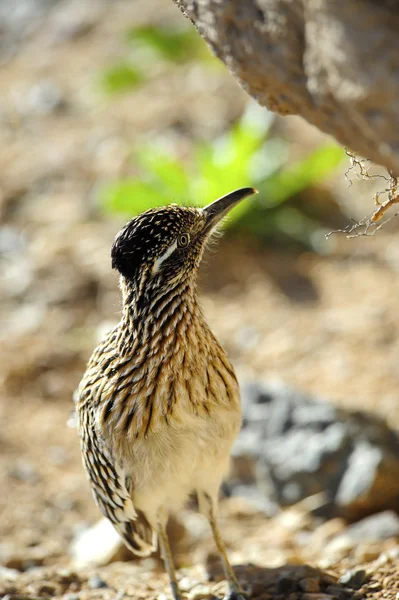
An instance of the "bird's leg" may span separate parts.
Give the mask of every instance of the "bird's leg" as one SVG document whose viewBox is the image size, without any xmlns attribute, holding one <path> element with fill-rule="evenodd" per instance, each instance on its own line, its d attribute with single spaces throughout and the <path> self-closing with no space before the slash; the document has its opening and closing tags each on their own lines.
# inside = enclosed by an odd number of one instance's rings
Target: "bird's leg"
<svg viewBox="0 0 399 600">
<path fill-rule="evenodd" d="M 183 600 L 178 586 L 175 569 L 171 552 L 167 534 L 166 529 L 166 525 L 163 523 L 159 523 L 157 529 L 161 556 L 164 562 L 165 568 L 169 577 L 170 585 L 172 593 L 173 600 Z"/>
<path fill-rule="evenodd" d="M 217 501 L 208 494 L 202 492 L 198 494 L 200 512 L 206 516 L 210 524 L 217 549 L 221 559 L 225 576 L 228 583 L 228 587 L 229 593 L 225 600 L 246 600 L 245 594 L 242 591 L 229 561 L 224 543 L 221 535 L 216 516 L 217 510 Z"/>
</svg>

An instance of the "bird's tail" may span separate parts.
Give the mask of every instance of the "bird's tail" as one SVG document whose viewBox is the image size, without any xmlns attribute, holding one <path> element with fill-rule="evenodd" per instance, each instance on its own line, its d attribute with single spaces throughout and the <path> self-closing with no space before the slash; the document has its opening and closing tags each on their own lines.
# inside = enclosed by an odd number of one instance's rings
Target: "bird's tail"
<svg viewBox="0 0 399 600">
<path fill-rule="evenodd" d="M 136 509 L 137 516 L 134 520 L 114 522 L 114 526 L 123 539 L 124 542 L 129 549 L 136 555 L 144 557 L 149 555 L 157 549 L 157 535 L 142 512 Z"/>
</svg>

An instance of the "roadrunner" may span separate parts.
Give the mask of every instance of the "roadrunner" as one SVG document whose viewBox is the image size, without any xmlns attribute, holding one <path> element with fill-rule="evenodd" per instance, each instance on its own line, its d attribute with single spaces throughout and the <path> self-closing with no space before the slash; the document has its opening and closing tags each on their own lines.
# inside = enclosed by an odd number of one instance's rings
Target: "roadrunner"
<svg viewBox="0 0 399 600">
<path fill-rule="evenodd" d="M 178 510 L 193 491 L 197 494 L 200 510 L 209 520 L 228 583 L 230 599 L 243 596 L 228 559 L 217 522 L 218 493 L 222 479 L 227 469 L 231 447 L 240 429 L 241 417 L 239 390 L 235 373 L 225 353 L 209 328 L 198 305 L 196 289 L 197 272 L 205 246 L 218 223 L 239 201 L 256 192 L 251 188 L 243 188 L 220 198 L 203 209 L 173 205 L 148 210 L 130 221 L 117 235 L 111 249 L 112 265 L 119 272 L 123 303 L 122 317 L 118 325 L 109 332 L 92 355 L 77 394 L 77 407 L 83 459 L 97 503 L 104 514 L 113 524 L 133 553 L 145 557 L 155 550 L 158 542 L 169 578 L 174 600 L 181 598 L 166 532 L 168 515 Z"/>
</svg>

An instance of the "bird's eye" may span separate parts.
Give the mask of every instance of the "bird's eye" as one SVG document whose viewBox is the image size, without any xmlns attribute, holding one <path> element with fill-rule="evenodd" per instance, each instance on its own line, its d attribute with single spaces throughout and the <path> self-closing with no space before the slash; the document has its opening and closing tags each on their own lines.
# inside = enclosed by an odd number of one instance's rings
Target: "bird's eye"
<svg viewBox="0 0 399 600">
<path fill-rule="evenodd" d="M 190 241 L 190 237 L 189 234 L 185 233 L 179 236 L 177 241 L 178 243 L 178 247 L 182 248 L 187 247 Z"/>
</svg>

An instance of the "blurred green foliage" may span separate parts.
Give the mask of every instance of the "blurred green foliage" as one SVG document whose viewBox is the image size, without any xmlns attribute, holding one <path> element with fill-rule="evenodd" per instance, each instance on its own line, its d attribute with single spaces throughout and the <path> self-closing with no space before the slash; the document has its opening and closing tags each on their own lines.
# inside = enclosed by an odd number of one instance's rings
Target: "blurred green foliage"
<svg viewBox="0 0 399 600">
<path fill-rule="evenodd" d="M 196 60 L 215 66 L 219 64 L 193 27 L 184 24 L 178 28 L 174 26 L 151 25 L 132 28 L 127 31 L 125 38 L 127 43 L 126 56 L 122 59 L 106 67 L 99 75 L 99 84 L 102 91 L 109 95 L 122 92 L 126 92 L 149 80 L 154 66 L 158 68 L 162 62 L 181 64 Z"/>
<path fill-rule="evenodd" d="M 177 63 L 182 63 L 197 59 L 202 60 L 206 60 L 212 57 L 211 53 L 193 27 L 185 25 L 178 28 L 170 26 L 160 26 L 148 25 L 130 29 L 126 37 L 133 49 L 140 52 L 146 51 L 158 60 L 166 60 Z"/>
<path fill-rule="evenodd" d="M 113 213 L 121 213 L 131 217 L 149 208 L 174 203 L 185 205 L 204 206 L 219 197 L 237 188 L 253 185 L 260 191 L 259 195 L 238 205 L 231 214 L 226 224 L 228 228 L 238 228 L 263 239 L 283 237 L 314 247 L 313 233 L 320 229 L 320 223 L 297 208 L 287 205 L 288 201 L 311 186 L 323 180 L 334 171 L 344 156 L 343 150 L 331 143 L 319 147 L 303 159 L 288 163 L 288 145 L 281 140 L 268 137 L 273 116 L 265 110 L 251 103 L 249 111 L 223 135 L 211 142 L 194 144 L 191 157 L 188 163 L 178 157 L 169 149 L 161 146 L 154 141 L 134 148 L 133 159 L 138 171 L 137 176 L 105 185 L 101 193 L 101 201 L 104 209 Z"/>
<path fill-rule="evenodd" d="M 109 94 L 120 92 L 129 91 L 143 82 L 145 78 L 139 69 L 136 68 L 132 65 L 126 62 L 119 62 L 105 69 L 101 75 L 100 80 L 100 85 L 103 90 L 104 91 Z"/>
<path fill-rule="evenodd" d="M 198 142 L 193 144 L 189 158 L 185 161 L 175 153 L 174 149 L 163 145 L 158 139 L 135 146 L 132 157 L 137 175 L 108 184 L 101 190 L 101 203 L 106 211 L 125 214 L 130 217 L 152 207 L 173 203 L 188 205 L 203 206 L 229 191 L 240 187 L 254 185 L 261 192 L 258 196 L 238 205 L 231 214 L 227 224 L 228 229 L 239 228 L 260 239 L 289 240 L 315 247 L 313 234 L 321 229 L 320 219 L 293 204 L 292 200 L 305 190 L 327 177 L 336 167 L 343 157 L 343 151 L 335 145 L 328 144 L 318 148 L 304 158 L 293 162 L 288 160 L 288 143 L 269 135 L 274 116 L 252 103 L 248 111 L 222 135 L 211 142 Z M 104 70 L 100 77 L 101 88 L 108 94 L 130 91 L 143 83 L 164 68 L 176 68 L 188 62 L 200 61 L 210 65 L 219 64 L 192 26 L 182 24 L 179 28 L 161 24 L 128 29 L 125 37 L 127 57 Z"/>
</svg>

